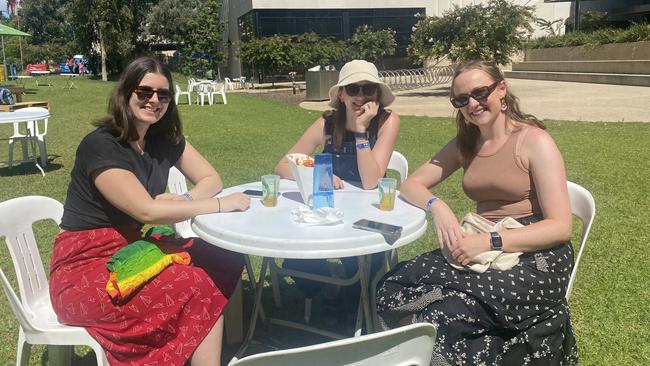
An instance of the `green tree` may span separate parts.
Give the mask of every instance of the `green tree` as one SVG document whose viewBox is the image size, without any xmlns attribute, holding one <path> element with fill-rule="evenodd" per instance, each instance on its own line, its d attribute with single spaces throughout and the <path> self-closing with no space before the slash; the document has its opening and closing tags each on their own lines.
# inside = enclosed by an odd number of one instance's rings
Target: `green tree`
<svg viewBox="0 0 650 366">
<path fill-rule="evenodd" d="M 371 26 L 364 25 L 357 28 L 353 36 L 348 42 L 350 49 L 350 54 L 352 58 L 365 60 L 376 64 L 380 62 L 385 56 L 394 55 L 396 49 L 395 32 L 391 29 L 386 29 L 378 31 L 373 31 Z"/>
<path fill-rule="evenodd" d="M 474 5 L 461 8 L 457 7 L 440 17 L 428 17 L 421 20 L 416 24 L 408 54 L 421 63 L 430 58 L 439 58 L 447 56 L 454 62 L 478 59 L 486 59 L 493 60 L 500 64 L 508 63 L 512 54 L 522 48 L 523 44 L 532 31 L 531 23 L 534 19 L 532 7 L 516 5 L 512 4 L 505 0 L 490 0 L 487 5 Z"/>
<path fill-rule="evenodd" d="M 109 56 L 114 61 L 113 68 L 117 69 L 122 66 L 124 59 L 131 58 L 135 45 L 132 41 L 134 37 L 133 32 L 133 10 L 126 2 L 118 0 L 70 0 L 71 7 L 72 21 L 77 26 L 80 43 L 90 48 L 98 48 L 100 52 L 102 80 L 106 81 L 108 76 L 108 62 Z"/>
<path fill-rule="evenodd" d="M 171 43 L 181 47 L 186 44 L 194 30 L 198 28 L 199 24 L 197 20 L 198 14 L 199 0 L 162 0 L 151 7 L 145 18 L 144 35 L 149 42 L 158 43 Z"/>
<path fill-rule="evenodd" d="M 260 39 L 252 39 L 246 42 L 241 42 L 240 57 L 245 63 L 253 66 L 258 70 L 267 73 L 271 73 L 288 72 L 295 61 L 294 53 L 295 49 L 292 44 L 292 36 L 277 36 L 267 37 Z"/>
<path fill-rule="evenodd" d="M 67 18 L 67 0 L 22 0 L 18 16 L 13 18 L 11 26 L 22 30 L 32 35 L 22 40 L 13 39 L 8 42 L 12 45 L 19 42 L 23 43 L 24 62 L 29 63 L 62 61 L 66 55 L 73 53 L 75 48 L 76 38 L 74 27 Z M 11 52 L 12 56 L 17 56 Z"/>
</svg>

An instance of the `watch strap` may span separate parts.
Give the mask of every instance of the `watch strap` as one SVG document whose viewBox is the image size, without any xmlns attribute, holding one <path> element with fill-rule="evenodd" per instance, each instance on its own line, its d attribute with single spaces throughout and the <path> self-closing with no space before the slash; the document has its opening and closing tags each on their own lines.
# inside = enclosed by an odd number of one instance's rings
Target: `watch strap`
<svg viewBox="0 0 650 366">
<path fill-rule="evenodd" d="M 363 139 L 367 140 L 368 138 L 368 133 L 367 131 L 365 132 L 354 132 L 354 138 L 357 139 Z"/>
</svg>

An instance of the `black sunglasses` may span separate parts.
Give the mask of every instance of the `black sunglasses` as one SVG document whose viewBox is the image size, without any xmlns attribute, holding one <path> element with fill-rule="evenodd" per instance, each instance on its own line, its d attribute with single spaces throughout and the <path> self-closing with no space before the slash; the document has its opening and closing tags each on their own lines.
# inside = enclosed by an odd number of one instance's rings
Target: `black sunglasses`
<svg viewBox="0 0 650 366">
<path fill-rule="evenodd" d="M 172 93 L 167 89 L 154 89 L 150 87 L 144 86 L 138 86 L 134 91 L 137 97 L 141 101 L 147 101 L 153 97 L 154 93 L 156 93 L 158 97 L 158 101 L 161 103 L 166 104 L 170 102 L 172 98 Z"/>
<path fill-rule="evenodd" d="M 499 80 L 488 86 L 480 87 L 473 90 L 468 94 L 461 94 L 454 97 L 450 98 L 451 104 L 456 108 L 460 108 L 466 106 L 469 102 L 470 97 L 478 101 L 486 100 L 492 92 L 493 93 L 497 86 L 502 80 Z"/>
<path fill-rule="evenodd" d="M 361 91 L 366 96 L 374 96 L 377 91 L 378 85 L 370 83 L 368 84 L 362 84 L 364 85 L 356 84 L 349 84 L 344 86 L 346 93 L 350 96 L 355 96 Z"/>
</svg>

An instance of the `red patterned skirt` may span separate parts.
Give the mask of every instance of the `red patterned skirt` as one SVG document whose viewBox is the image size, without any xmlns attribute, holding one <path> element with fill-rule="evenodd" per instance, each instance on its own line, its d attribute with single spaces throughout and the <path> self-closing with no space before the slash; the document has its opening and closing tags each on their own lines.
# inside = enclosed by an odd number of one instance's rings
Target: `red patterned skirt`
<svg viewBox="0 0 650 366">
<path fill-rule="evenodd" d="M 110 365 L 183 365 L 190 357 L 215 324 L 241 276 L 243 257 L 239 254 L 224 250 L 196 238 L 190 245 L 188 239 L 179 239 L 178 246 L 185 246 L 192 258 L 192 263 L 188 265 L 172 264 L 125 302 L 117 304 L 112 302 L 106 291 L 109 272 L 105 265 L 106 261 L 121 248 L 141 237 L 140 231 L 120 231 L 110 228 L 80 231 L 63 231 L 56 238 L 51 262 L 50 281 L 50 296 L 55 311 L 60 321 L 65 324 L 83 327 L 104 347 Z"/>
</svg>

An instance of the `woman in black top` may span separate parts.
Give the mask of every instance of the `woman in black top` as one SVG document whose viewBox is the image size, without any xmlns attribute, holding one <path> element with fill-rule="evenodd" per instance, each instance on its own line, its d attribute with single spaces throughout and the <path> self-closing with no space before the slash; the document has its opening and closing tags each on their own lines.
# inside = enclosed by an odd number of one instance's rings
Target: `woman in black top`
<svg viewBox="0 0 650 366">
<path fill-rule="evenodd" d="M 219 198 L 211 198 L 222 189 L 222 181 L 211 165 L 183 138 L 180 119 L 171 90 L 172 80 L 170 72 L 156 59 L 144 57 L 132 62 L 124 71 L 110 99 L 108 115 L 95 124 L 99 127 L 83 139 L 78 148 L 61 224 L 62 231 L 56 238 L 51 264 L 50 291 L 53 306 L 60 320 L 66 324 L 82 326 L 104 347 L 111 365 L 152 364 L 182 365 L 190 358 L 193 365 L 219 365 L 223 324 L 221 313 L 240 276 L 243 262 L 240 255 L 222 250 L 197 239 L 171 241 L 192 255 L 191 265 L 173 264 L 147 283 L 134 295 L 122 301 L 111 300 L 106 291 L 108 276 L 106 261 L 121 248 L 142 237 L 141 231 L 143 224 L 172 224 L 200 214 L 245 210 L 249 207 L 250 199 L 239 193 Z M 176 166 L 195 186 L 183 195 L 164 193 L 170 166 Z"/>
</svg>

